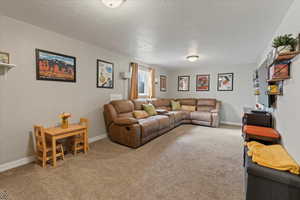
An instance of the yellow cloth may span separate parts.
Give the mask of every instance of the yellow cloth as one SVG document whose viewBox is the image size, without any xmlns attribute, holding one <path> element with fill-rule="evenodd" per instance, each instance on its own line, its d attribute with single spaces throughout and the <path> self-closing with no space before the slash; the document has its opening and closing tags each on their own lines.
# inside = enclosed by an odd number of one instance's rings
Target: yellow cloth
<svg viewBox="0 0 300 200">
<path fill-rule="evenodd" d="M 196 108 L 197 107 L 193 106 L 182 105 L 181 108 L 181 110 L 186 111 L 191 111 L 192 112 L 196 110 Z"/>
<path fill-rule="evenodd" d="M 294 174 L 300 175 L 300 166 L 292 159 L 288 153 L 283 147 L 282 145 L 265 145 L 254 141 L 246 143 L 249 150 L 248 153 L 249 156 L 252 156 L 252 161 L 260 165 L 271 168 L 283 171 L 288 171 Z"/>
</svg>

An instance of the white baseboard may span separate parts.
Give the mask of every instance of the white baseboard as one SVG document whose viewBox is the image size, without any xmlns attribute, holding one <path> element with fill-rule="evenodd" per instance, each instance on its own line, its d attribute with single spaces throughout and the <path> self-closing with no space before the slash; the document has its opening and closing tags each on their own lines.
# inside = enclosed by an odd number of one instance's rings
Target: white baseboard
<svg viewBox="0 0 300 200">
<path fill-rule="evenodd" d="M 103 134 L 96 136 L 92 138 L 89 138 L 89 143 L 93 143 L 102 139 L 106 138 L 108 136 L 106 134 Z"/>
<path fill-rule="evenodd" d="M 34 161 L 35 159 L 35 157 L 34 156 L 31 156 L 27 157 L 13 161 L 6 163 L 0 165 L 0 172 L 1 172 L 11 169 L 24 165 L 25 165 Z"/>
<path fill-rule="evenodd" d="M 241 123 L 233 122 L 221 121 L 221 124 L 229 125 L 238 126 L 242 126 L 242 124 Z"/>
<path fill-rule="evenodd" d="M 17 160 L 2 164 L 0 164 L 0 172 L 2 172 L 18 167 L 28 164 L 35 161 L 35 156 L 27 156 L 29 157 L 22 158 Z M 96 136 L 92 138 L 89 138 L 89 143 L 92 143 L 100 140 L 104 138 L 106 138 L 106 134 L 103 134 Z"/>
</svg>

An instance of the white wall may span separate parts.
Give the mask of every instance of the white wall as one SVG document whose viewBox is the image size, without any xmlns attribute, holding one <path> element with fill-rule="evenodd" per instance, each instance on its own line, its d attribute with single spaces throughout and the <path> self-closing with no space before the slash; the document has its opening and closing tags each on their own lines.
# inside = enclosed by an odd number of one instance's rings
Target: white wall
<svg viewBox="0 0 300 200">
<path fill-rule="evenodd" d="M 3 122 L 2 124 L 3 118 L 3 111 L 2 113 L 3 107 L 2 100 L 4 99 L 3 90 L 1 86 L 3 84 L 2 77 L 0 77 L 0 157 L 1 159 L 4 155 L 4 149 L 3 144 L 4 140 L 5 139 L 1 138 L 2 132 Z M 3 33 L 4 32 L 0 31 L 0 52 L 1 50 L 1 49 L 3 41 Z M 3 18 L 0 12 L 0 27 L 3 27 Z M 1 160 L 0 162 L 1 164 Z"/>
<path fill-rule="evenodd" d="M 294 62 L 291 67 L 291 79 L 284 81 L 283 96 L 278 96 L 277 104 L 277 108 L 274 114 L 276 121 L 276 127 L 282 135 L 282 139 L 283 143 L 288 151 L 295 160 L 300 164 L 300 147 L 299 143 L 300 139 L 299 127 L 298 127 L 300 120 L 300 106 L 299 108 L 300 96 L 299 90 L 300 86 L 300 60 L 299 56 Z M 300 25 L 299 21 L 300 17 L 300 1 L 295 1 L 290 8 L 286 15 L 281 24 L 278 28 L 274 36 L 275 37 L 282 34 L 293 33 L 296 37 L 300 32 Z M 270 51 L 272 45 L 270 40 L 269 46 L 266 50 L 262 57 L 263 58 L 265 57 L 267 52 Z"/>
<path fill-rule="evenodd" d="M 129 71 L 129 63 L 133 61 L 131 58 L 107 51 L 101 48 L 25 23 L 7 17 L 3 17 L 0 25 L 2 36 L 0 42 L 0 50 L 10 52 L 11 58 L 11 62 L 17 65 L 17 68 L 12 70 L 8 73 L 7 80 L 0 80 L 0 118 L 1 131 L 0 136 L 0 164 L 16 160 L 31 155 L 33 150 L 32 139 L 30 133 L 34 124 L 40 124 L 46 126 L 56 125 L 59 121 L 58 114 L 64 111 L 72 113 L 72 121 L 78 121 L 80 117 L 85 117 L 89 119 L 91 124 L 90 133 L 90 137 L 94 137 L 106 133 L 104 123 L 102 112 L 102 105 L 110 101 L 110 94 L 123 94 L 126 99 L 128 92 L 125 82 L 119 78 L 119 72 Z M 77 58 L 77 83 L 72 83 L 45 81 L 36 81 L 35 48 L 38 48 L 74 56 Z M 96 59 L 103 59 L 115 63 L 115 87 L 113 90 L 96 88 Z M 157 78 L 159 81 L 159 74 L 167 74 L 167 71 L 157 68 Z M 163 97 L 167 96 L 167 93 L 160 93 L 158 84 L 157 87 L 157 93 Z"/>
<path fill-rule="evenodd" d="M 174 98 L 188 98 L 192 97 L 199 98 L 215 98 L 222 101 L 221 117 L 221 121 L 225 122 L 234 123 L 241 123 L 242 113 L 243 107 L 248 106 L 252 107 L 255 103 L 255 98 L 253 94 L 253 90 L 252 75 L 256 65 L 252 64 L 247 65 L 243 65 L 227 66 L 223 65 L 217 66 L 199 66 L 198 68 L 184 69 L 180 69 L 174 70 L 169 72 L 169 81 L 172 86 L 170 90 L 169 95 Z M 234 91 L 217 91 L 217 77 L 218 73 L 231 73 L 234 72 Z M 210 92 L 196 92 L 196 74 L 210 74 Z M 191 76 L 190 91 L 188 92 L 181 92 L 177 91 L 177 83 L 179 75 L 187 75 Z"/>
</svg>

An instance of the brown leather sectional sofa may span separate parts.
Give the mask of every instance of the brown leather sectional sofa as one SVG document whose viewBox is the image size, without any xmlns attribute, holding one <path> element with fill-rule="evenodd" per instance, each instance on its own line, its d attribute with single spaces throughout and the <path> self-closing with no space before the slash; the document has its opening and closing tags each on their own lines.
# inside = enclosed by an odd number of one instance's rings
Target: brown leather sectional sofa
<svg viewBox="0 0 300 200">
<path fill-rule="evenodd" d="M 161 135 L 182 124 L 193 124 L 214 127 L 219 127 L 219 115 L 221 102 L 214 99 L 176 99 L 182 105 L 196 106 L 196 111 L 186 111 L 180 110 L 176 111 L 172 111 L 171 106 L 171 99 L 158 99 L 156 100 L 123 100 L 113 101 L 108 104 L 104 105 L 104 115 L 106 127 L 108 133 L 108 137 L 114 142 L 134 148 L 136 148 Z M 142 110 L 142 104 L 146 104 L 151 102 L 159 112 L 158 115 L 153 116 L 143 119 L 135 119 L 133 115 L 133 110 Z"/>
</svg>

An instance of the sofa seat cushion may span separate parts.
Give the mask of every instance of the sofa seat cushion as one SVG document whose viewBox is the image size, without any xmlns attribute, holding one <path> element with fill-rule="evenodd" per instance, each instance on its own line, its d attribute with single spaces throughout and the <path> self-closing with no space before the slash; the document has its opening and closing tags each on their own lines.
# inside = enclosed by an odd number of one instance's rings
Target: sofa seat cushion
<svg viewBox="0 0 300 200">
<path fill-rule="evenodd" d="M 210 112 L 200 111 L 202 112 L 194 111 L 196 112 L 191 112 L 191 119 L 193 120 L 202 121 L 211 122 L 212 120 L 212 116 Z"/>
<path fill-rule="evenodd" d="M 174 116 L 175 123 L 183 120 L 187 115 L 186 112 L 188 111 L 171 111 L 168 113 Z"/>
<path fill-rule="evenodd" d="M 149 117 L 145 119 L 139 119 L 138 122 L 140 124 L 141 128 L 141 132 L 142 138 L 146 138 L 150 136 L 150 135 L 154 135 L 157 134 L 157 133 L 159 129 L 160 123 L 159 125 L 159 120 L 156 120 L 156 119 L 152 117 Z"/>
<path fill-rule="evenodd" d="M 170 127 L 170 120 L 168 116 L 162 115 L 155 115 L 157 116 L 153 116 L 149 118 L 154 119 L 159 122 L 159 130 L 165 129 Z"/>
</svg>

